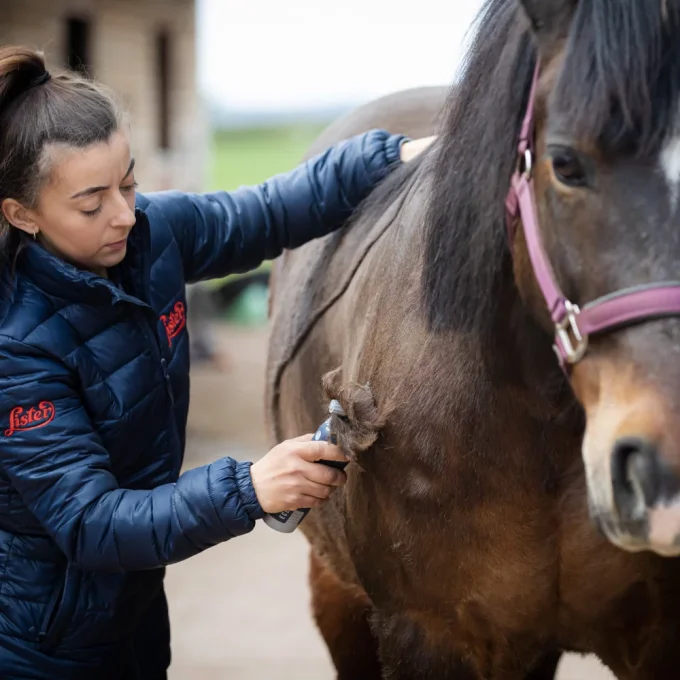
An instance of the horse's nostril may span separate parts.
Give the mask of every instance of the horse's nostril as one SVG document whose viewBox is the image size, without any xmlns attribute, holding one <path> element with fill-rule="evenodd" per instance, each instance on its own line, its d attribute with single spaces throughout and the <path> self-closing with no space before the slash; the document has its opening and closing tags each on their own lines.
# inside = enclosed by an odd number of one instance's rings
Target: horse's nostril
<svg viewBox="0 0 680 680">
<path fill-rule="evenodd" d="M 662 502 L 674 502 L 680 495 L 680 478 L 661 456 L 655 444 L 646 439 L 637 437 L 625 437 L 616 441 L 612 453 L 612 479 L 615 503 L 622 517 L 631 520 L 640 520 L 645 513 L 645 508 L 651 508 Z"/>
<path fill-rule="evenodd" d="M 625 437 L 616 441 L 612 453 L 612 478 L 615 496 L 620 511 L 629 516 L 639 514 L 644 508 L 653 506 L 659 498 L 662 483 L 659 457 L 656 446 L 646 439 L 634 437 Z"/>
</svg>

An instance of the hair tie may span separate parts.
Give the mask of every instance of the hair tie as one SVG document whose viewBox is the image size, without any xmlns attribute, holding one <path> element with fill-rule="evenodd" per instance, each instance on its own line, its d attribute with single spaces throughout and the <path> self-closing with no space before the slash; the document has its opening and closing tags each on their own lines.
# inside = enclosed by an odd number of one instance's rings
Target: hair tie
<svg viewBox="0 0 680 680">
<path fill-rule="evenodd" d="M 41 85 L 45 83 L 51 79 L 51 74 L 46 69 L 44 72 L 30 81 L 29 87 L 33 87 Z"/>
</svg>

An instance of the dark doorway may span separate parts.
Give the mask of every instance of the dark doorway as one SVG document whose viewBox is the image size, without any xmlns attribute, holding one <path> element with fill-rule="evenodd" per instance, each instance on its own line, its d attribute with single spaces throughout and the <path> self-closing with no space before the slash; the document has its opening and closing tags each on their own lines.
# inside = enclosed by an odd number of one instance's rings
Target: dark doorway
<svg viewBox="0 0 680 680">
<path fill-rule="evenodd" d="M 158 122 L 158 144 L 160 149 L 169 150 L 171 145 L 170 134 L 170 123 L 171 119 L 170 102 L 171 60 L 171 42 L 169 32 L 161 29 L 156 36 L 156 79 Z"/>
<path fill-rule="evenodd" d="M 66 19 L 66 29 L 67 33 L 66 40 L 66 62 L 69 68 L 80 73 L 85 76 L 91 76 L 91 25 L 89 21 L 85 19 L 77 17 L 70 17 Z"/>
</svg>

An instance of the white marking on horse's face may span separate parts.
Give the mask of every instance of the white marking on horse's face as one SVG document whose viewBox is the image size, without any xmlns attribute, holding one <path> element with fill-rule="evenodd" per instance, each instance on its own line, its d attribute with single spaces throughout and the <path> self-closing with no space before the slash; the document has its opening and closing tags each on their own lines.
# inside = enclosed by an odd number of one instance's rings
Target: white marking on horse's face
<svg viewBox="0 0 680 680">
<path fill-rule="evenodd" d="M 680 496 L 675 496 L 672 500 L 661 504 L 651 510 L 648 517 L 650 547 L 659 555 L 671 557 L 678 556 L 680 552 Z"/>
<path fill-rule="evenodd" d="M 604 428 L 596 429 L 587 426 L 591 423 L 588 421 L 582 447 L 582 457 L 585 468 L 586 478 L 591 507 L 598 514 L 612 514 L 614 506 L 614 497 L 609 456 L 611 445 L 611 439 L 608 432 Z"/>
<path fill-rule="evenodd" d="M 680 132 L 671 138 L 663 149 L 660 156 L 660 163 L 668 184 L 670 193 L 672 210 L 675 211 L 680 195 Z"/>
</svg>

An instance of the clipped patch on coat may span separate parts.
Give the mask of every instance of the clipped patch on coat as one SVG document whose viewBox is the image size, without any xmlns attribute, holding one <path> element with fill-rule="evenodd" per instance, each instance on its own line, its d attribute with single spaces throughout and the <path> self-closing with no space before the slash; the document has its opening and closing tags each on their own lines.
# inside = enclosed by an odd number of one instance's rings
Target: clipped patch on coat
<svg viewBox="0 0 680 680">
<path fill-rule="evenodd" d="M 332 416 L 332 430 L 337 434 L 338 444 L 345 454 L 351 459 L 356 461 L 358 455 L 371 447 L 376 441 L 381 430 L 385 425 L 394 407 L 389 402 L 381 408 L 377 405 L 369 385 L 362 385 L 352 382 L 344 382 L 342 368 L 338 367 L 322 376 L 322 385 L 324 397 L 327 402 L 334 398 L 340 403 L 346 415 L 344 417 Z"/>
</svg>

